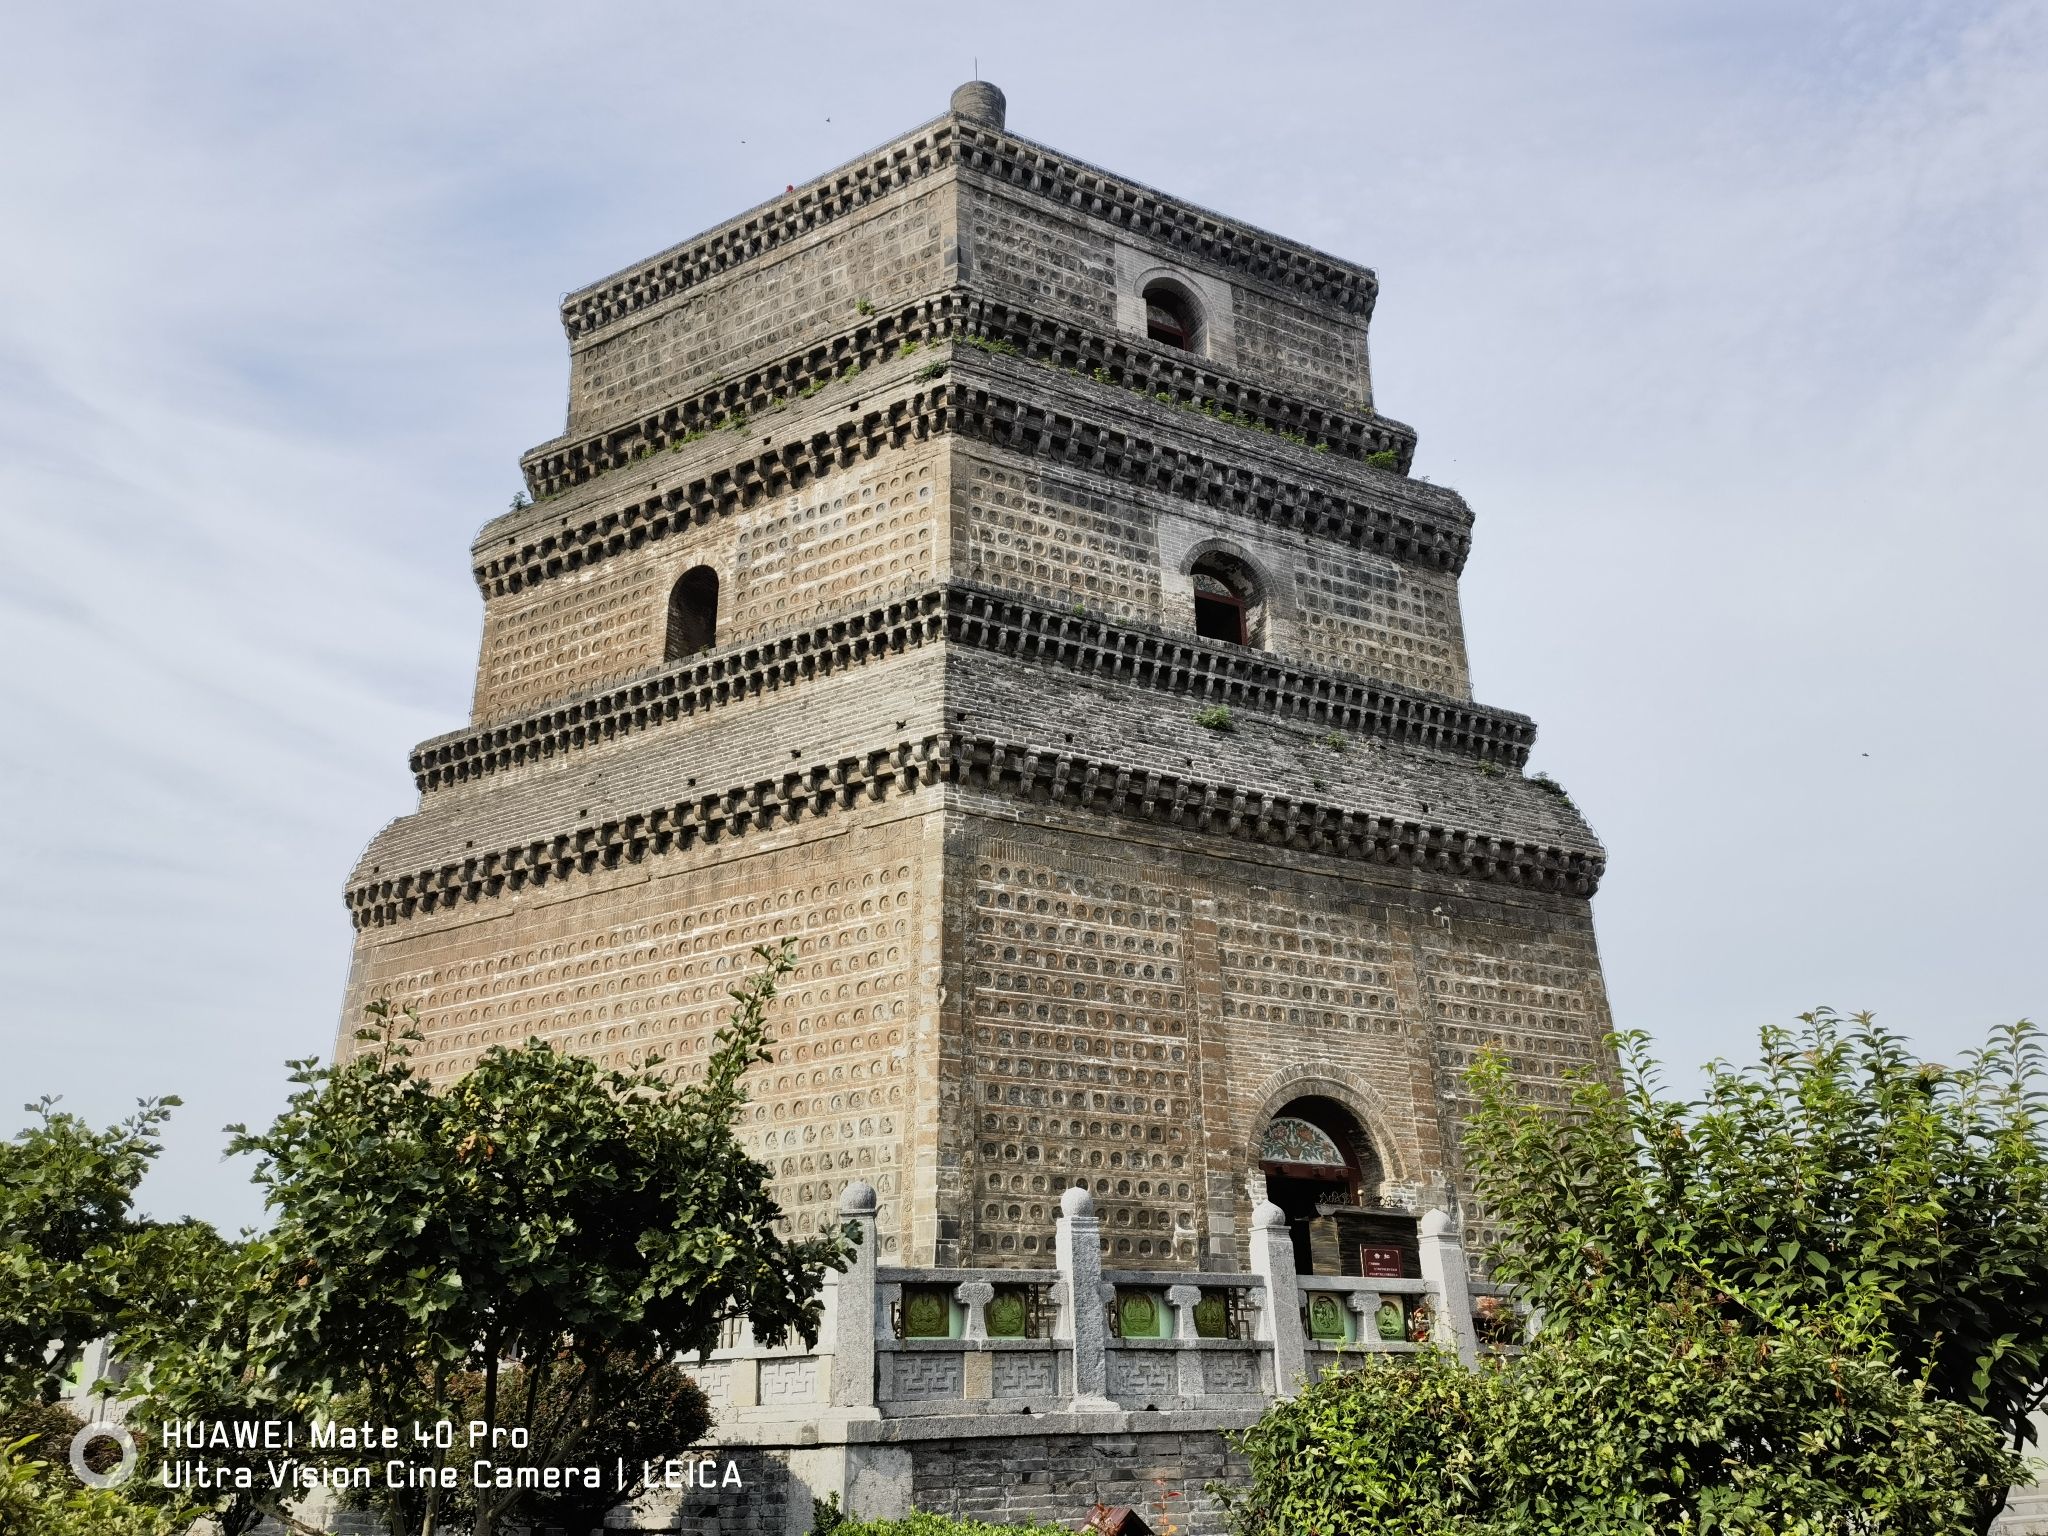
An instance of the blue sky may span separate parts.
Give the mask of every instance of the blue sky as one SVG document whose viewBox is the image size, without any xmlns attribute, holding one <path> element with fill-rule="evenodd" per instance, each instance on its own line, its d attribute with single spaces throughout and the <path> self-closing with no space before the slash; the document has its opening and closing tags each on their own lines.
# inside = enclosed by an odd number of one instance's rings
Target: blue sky
<svg viewBox="0 0 2048 1536">
<path fill-rule="evenodd" d="M 367 837 L 412 804 L 407 748 L 465 719 L 480 616 L 466 546 L 517 488 L 516 455 L 561 429 L 566 371 L 557 297 L 934 116 L 975 66 L 1006 89 L 1014 131 L 1379 269 L 1374 375 L 1382 408 L 1421 429 L 1418 471 L 1462 490 L 1479 516 L 1464 602 L 1477 696 L 1539 719 L 1535 763 L 1568 785 L 1611 851 L 1596 915 L 1618 1022 L 1650 1030 L 1675 1068 L 1750 1049 L 1757 1026 L 1819 1003 L 1871 1010 L 1949 1059 L 2005 1018 L 2044 1014 L 2044 496 L 2038 462 L 2048 420 L 2048 9 L 2038 4 L 1007 6 L 26 7 L 14 12 L 0 122 L 0 634 L 6 730 L 0 740 L 0 1132 L 34 1095 L 107 1119 L 145 1092 L 185 1096 L 145 1204 L 237 1225 L 258 1215 L 245 1170 L 219 1161 L 224 1121 L 266 1118 L 283 1099 L 283 1062 L 331 1044 L 350 942 L 340 884 Z"/>
</svg>

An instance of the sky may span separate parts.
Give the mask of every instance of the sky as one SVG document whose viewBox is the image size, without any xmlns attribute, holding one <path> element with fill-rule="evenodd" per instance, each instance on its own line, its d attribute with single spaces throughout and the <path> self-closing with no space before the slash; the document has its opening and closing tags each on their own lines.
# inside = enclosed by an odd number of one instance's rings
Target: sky
<svg viewBox="0 0 2048 1536">
<path fill-rule="evenodd" d="M 1478 518 L 1462 593 L 1476 697 L 1538 719 L 1533 763 L 1568 786 L 1610 851 L 1595 915 L 1617 1025 L 1647 1030 L 1682 1088 L 1708 1058 L 1748 1059 L 1759 1027 L 1818 1005 L 1873 1010 L 1933 1060 L 1954 1060 L 2004 1020 L 2048 1017 L 2042 471 L 2048 404 L 2048 6 L 1977 3 L 1110 5 L 105 6 L 51 0 L 12 8 L 0 145 L 0 1135 L 42 1094 L 102 1122 L 151 1093 L 183 1096 L 142 1206 L 236 1228 L 261 1216 L 246 1165 L 221 1160 L 223 1123 L 268 1120 L 287 1093 L 285 1062 L 332 1046 L 351 941 L 341 884 L 367 838 L 414 804 L 408 748 L 466 720 L 481 616 L 467 545 L 518 489 L 518 453 L 562 430 L 567 369 L 558 298 L 933 118 L 975 70 L 1006 90 L 1013 132 L 1377 269 L 1373 370 L 1380 409 L 1420 429 L 1416 472 L 1462 491 Z"/>
</svg>

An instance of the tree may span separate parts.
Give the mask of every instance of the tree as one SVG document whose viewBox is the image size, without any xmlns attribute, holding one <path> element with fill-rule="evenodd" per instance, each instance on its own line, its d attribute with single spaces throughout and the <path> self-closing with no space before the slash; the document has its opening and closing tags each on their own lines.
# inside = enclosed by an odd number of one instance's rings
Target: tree
<svg viewBox="0 0 2048 1536">
<path fill-rule="evenodd" d="M 1620 1070 L 1577 1073 L 1563 1105 L 1524 1103 L 1501 1055 L 1486 1053 L 1469 1075 L 1478 1103 L 1463 1142 L 1482 1214 L 1495 1230 L 1490 1266 L 1540 1312 L 1543 1327 L 1525 1353 L 1469 1372 L 1431 1354 L 1411 1366 L 1379 1360 L 1277 1407 L 1244 1441 L 1254 1478 L 1235 1504 L 1242 1532 L 1468 1532 L 1499 1536 L 1555 1531 L 1958 1532 L 1987 1529 L 2023 1466 L 2005 1447 L 2026 1444 L 2025 1418 L 2048 1384 L 2048 1155 L 2043 1116 L 2043 1058 L 2035 1030 L 2022 1022 L 1955 1069 L 1923 1065 L 1870 1021 L 1817 1013 L 1764 1036 L 1761 1064 L 1741 1071 L 1716 1062 L 1698 1102 L 1668 1099 L 1641 1035 L 1619 1036 Z"/>
<path fill-rule="evenodd" d="M 245 1350 L 221 1350 L 221 1341 L 247 1339 L 249 1239 L 228 1240 L 201 1222 L 185 1222 L 144 1233 L 152 1305 L 125 1313 L 116 1340 L 116 1353 L 139 1370 L 128 1386 L 137 1395 L 127 1404 L 127 1420 L 142 1447 L 135 1476 L 120 1491 L 133 1503 L 194 1508 L 208 1515 L 226 1536 L 240 1536 L 266 1517 L 303 1534 L 310 1531 L 290 1511 L 297 1489 L 275 1485 L 266 1462 L 318 1460 L 302 1447 L 283 1458 L 252 1433 L 246 1446 L 233 1445 L 235 1427 L 291 1419 L 295 1407 L 264 1387 L 247 1363 Z M 208 1490 L 164 1490 L 160 1477 L 167 1461 L 193 1459 L 178 1449 L 167 1453 L 161 1429 L 171 1421 L 225 1426 L 230 1444 L 209 1448 L 202 1459 L 215 1471 L 247 1470 L 252 1486 L 245 1489 L 225 1480 Z"/>
<path fill-rule="evenodd" d="M 1703 1098 L 1690 1104 L 1665 1097 L 1643 1035 L 1621 1035 L 1621 1081 L 1578 1076 L 1566 1111 L 1520 1103 L 1502 1057 L 1484 1058 L 1473 1075 L 1480 1102 L 1467 1141 L 1478 1197 L 1501 1231 L 1492 1256 L 1496 1276 L 1521 1286 L 1554 1328 L 1605 1315 L 1616 1299 L 1715 1295 L 1725 1315 L 1746 1325 L 1782 1329 L 1791 1317 L 1858 1304 L 1903 1369 L 1926 1376 L 1933 1393 L 1985 1414 L 2020 1448 L 2033 1438 L 2027 1416 L 2048 1401 L 2048 1070 L 2038 1029 L 2024 1021 L 1999 1031 L 1957 1068 L 1923 1064 L 1865 1014 L 1844 1022 L 1825 1010 L 1802 1016 L 1798 1031 L 1764 1030 L 1760 1064 L 1741 1070 L 1713 1062 Z"/>
<path fill-rule="evenodd" d="M 663 1361 L 644 1368 L 628 1360 L 613 1360 L 601 1375 L 608 1386 L 604 1392 L 577 1391 L 573 1361 L 532 1378 L 540 1390 L 530 1406 L 525 1396 L 530 1376 L 518 1363 L 504 1366 L 499 1383 L 501 1399 L 516 1406 L 501 1411 L 497 1423 L 508 1428 L 560 1424 L 556 1445 L 573 1445 L 574 1458 L 609 1468 L 621 1462 L 635 1475 L 644 1463 L 666 1459 L 697 1440 L 711 1424 L 710 1406 L 695 1382 L 677 1365 Z M 558 1529 L 579 1536 L 601 1525 L 607 1513 L 634 1495 L 609 1479 L 595 1489 L 580 1485 L 525 1493 L 504 1511 L 530 1527 Z M 446 1383 L 452 1422 L 486 1421 L 484 1373 L 465 1370 L 453 1373 Z M 434 1513 L 438 1530 L 472 1527 L 479 1513 L 474 1490 L 464 1483 L 439 1495 Z M 420 1530 L 429 1512 L 426 1492 L 411 1488 L 384 1500 L 407 1530 Z M 414 1445 L 405 1459 L 431 1465 L 432 1454 Z M 348 1502 L 366 1508 L 372 1501 L 351 1495 Z"/>
<path fill-rule="evenodd" d="M 747 1155 L 733 1130 L 748 1069 L 767 1058 L 766 1010 L 795 953 L 762 949 L 763 972 L 741 987 L 700 1079 L 678 1087 L 654 1059 L 632 1070 L 609 1070 L 540 1041 L 488 1051 L 467 1076 L 437 1094 L 414 1069 L 406 1019 L 380 1007 L 362 1052 L 345 1064 L 292 1063 L 297 1090 L 276 1122 L 260 1133 L 233 1126 L 232 1150 L 254 1153 L 274 1227 L 235 1250 L 196 1331 L 157 1342 L 150 1391 L 168 1412 L 233 1396 L 250 1412 L 330 1410 L 347 1397 L 377 1425 L 479 1420 L 531 1434 L 524 1453 L 478 1451 L 500 1461 L 571 1465 L 604 1433 L 605 1406 L 659 1395 L 680 1352 L 709 1352 L 728 1323 L 745 1317 L 759 1341 L 816 1340 L 823 1275 L 845 1261 L 849 1232 L 798 1240 L 781 1235 L 767 1169 Z M 437 1489 L 422 1502 L 384 1501 L 393 1534 L 432 1531 L 448 1514 Z M 472 1528 L 486 1536 L 518 1504 L 515 1490 L 477 1489 Z M 434 1466 L 468 1448 L 425 1445 L 417 1450 Z M 702 1431 L 675 1393 L 676 1433 Z"/>
<path fill-rule="evenodd" d="M 142 1101 L 134 1115 L 109 1129 L 97 1130 L 75 1115 L 55 1111 L 52 1098 L 26 1106 L 39 1120 L 0 1147 L 0 1405 L 55 1398 L 80 1348 L 108 1332 L 136 1286 L 134 1239 L 145 1225 L 130 1215 L 135 1189 L 160 1148 L 159 1127 L 180 1100 L 169 1097 Z"/>
</svg>

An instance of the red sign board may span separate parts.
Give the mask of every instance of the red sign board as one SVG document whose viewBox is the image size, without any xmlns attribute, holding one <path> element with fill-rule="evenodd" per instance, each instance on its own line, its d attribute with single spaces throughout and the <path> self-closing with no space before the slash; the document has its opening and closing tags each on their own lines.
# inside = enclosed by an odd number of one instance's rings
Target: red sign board
<svg viewBox="0 0 2048 1536">
<path fill-rule="evenodd" d="M 1403 1273 L 1402 1251 L 1399 1247 L 1366 1244 L 1361 1247 L 1361 1273 L 1368 1278 L 1401 1278 Z"/>
</svg>

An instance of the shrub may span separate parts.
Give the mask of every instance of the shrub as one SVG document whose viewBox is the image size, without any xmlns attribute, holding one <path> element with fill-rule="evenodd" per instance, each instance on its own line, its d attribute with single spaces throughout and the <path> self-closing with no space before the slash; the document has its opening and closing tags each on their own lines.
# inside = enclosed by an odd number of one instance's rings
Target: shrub
<svg viewBox="0 0 2048 1536">
<path fill-rule="evenodd" d="M 190 1523 L 190 1517 L 162 1509 L 137 1507 L 112 1490 L 86 1490 L 53 1472 L 51 1460 L 31 1456 L 29 1447 L 19 1444 L 0 1444 L 0 1532 L 25 1536 L 170 1536 Z M 54 1459 L 61 1461 L 61 1448 Z"/>
<path fill-rule="evenodd" d="M 927 1512 L 914 1512 L 903 1519 L 860 1521 L 839 1515 L 835 1503 L 832 1507 L 833 1520 L 828 1525 L 822 1517 L 814 1530 L 834 1536 L 1072 1536 L 1065 1527 L 1055 1524 L 993 1524 Z"/>
<path fill-rule="evenodd" d="M 1197 725 L 1207 729 L 1218 731 L 1229 731 L 1234 729 L 1234 724 L 1230 710 L 1225 705 L 1215 705 L 1204 708 L 1195 714 L 1194 720 Z"/>
<path fill-rule="evenodd" d="M 1523 1356 L 1470 1369 L 1434 1350 L 1397 1362 L 1376 1356 L 1279 1404 L 1239 1440 L 1252 1474 L 1245 1489 L 1219 1489 L 1239 1536 L 1372 1532 L 1376 1536 L 1545 1536 L 1697 1530 L 1732 1533 L 1970 1532 L 1993 1489 L 2017 1472 L 1991 1423 L 1903 1378 L 1880 1359 L 1845 1347 L 1845 1336 L 1826 1322 L 1767 1340 L 1725 1325 L 1711 1307 L 1673 1303 L 1614 1318 L 1571 1335 L 1545 1334 Z"/>
</svg>

